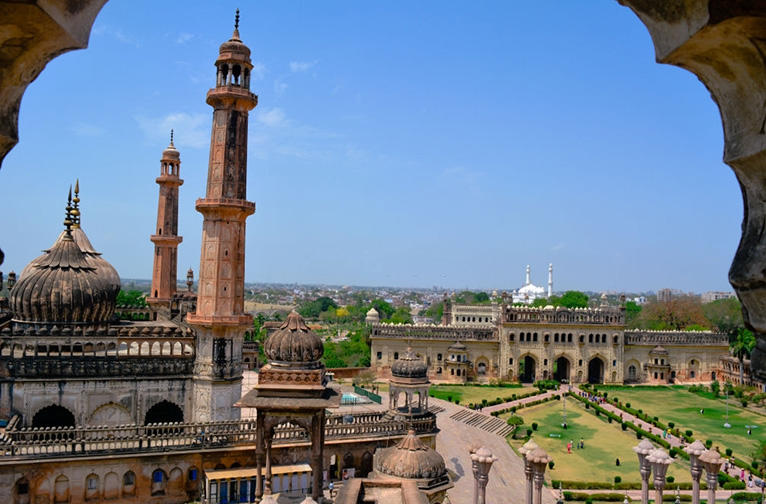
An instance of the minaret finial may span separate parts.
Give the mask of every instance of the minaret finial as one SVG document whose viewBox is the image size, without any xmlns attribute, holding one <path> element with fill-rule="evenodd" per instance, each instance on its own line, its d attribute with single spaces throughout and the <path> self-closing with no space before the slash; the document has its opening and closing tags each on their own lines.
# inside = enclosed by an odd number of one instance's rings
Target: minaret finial
<svg viewBox="0 0 766 504">
<path fill-rule="evenodd" d="M 170 140 L 170 146 L 174 146 L 174 131 L 175 130 L 171 129 Z"/>
<path fill-rule="evenodd" d="M 239 41 L 241 41 L 238 29 L 239 23 L 239 9 L 237 8 L 235 16 L 235 28 L 232 36 L 232 40 Z"/>
</svg>

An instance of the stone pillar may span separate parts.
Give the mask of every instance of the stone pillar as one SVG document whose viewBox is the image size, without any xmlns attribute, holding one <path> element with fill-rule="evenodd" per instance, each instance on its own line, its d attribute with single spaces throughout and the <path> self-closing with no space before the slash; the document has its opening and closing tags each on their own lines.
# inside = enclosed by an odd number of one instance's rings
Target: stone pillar
<svg viewBox="0 0 766 504">
<path fill-rule="evenodd" d="M 548 463 L 553 460 L 542 448 L 538 447 L 526 454 L 526 458 L 530 463 L 533 469 L 534 485 L 534 504 L 542 504 L 542 490 L 544 479 L 544 474 Z"/>
<path fill-rule="evenodd" d="M 708 503 L 715 504 L 715 494 L 718 481 L 718 474 L 723 464 L 723 459 L 717 451 L 713 450 L 707 450 L 699 456 L 699 460 L 705 469 L 706 473 L 706 480 L 708 488 Z"/>
<path fill-rule="evenodd" d="M 646 439 L 643 439 L 638 446 L 632 448 L 637 454 L 639 459 L 640 471 L 642 482 L 642 492 L 641 500 L 642 504 L 648 504 L 649 498 L 649 478 L 651 474 L 651 465 L 648 460 L 648 456 L 655 449 L 651 442 Z"/>
<path fill-rule="evenodd" d="M 485 446 L 483 446 L 471 454 L 472 466 L 475 480 L 474 491 L 474 504 L 485 504 L 486 500 L 486 487 L 488 480 L 488 475 L 492 465 L 498 458 Z"/>
<path fill-rule="evenodd" d="M 311 448 L 312 452 L 312 475 L 313 481 L 312 498 L 318 502 L 321 502 L 323 497 L 323 452 L 325 429 L 325 420 L 324 409 L 314 414 L 312 421 L 312 444 Z"/>
<path fill-rule="evenodd" d="M 533 504 L 533 477 L 534 473 L 532 463 L 527 459 L 526 455 L 536 449 L 539 446 L 531 439 L 518 450 L 522 456 L 524 464 L 524 471 L 526 479 L 526 485 L 525 504 Z"/>
<path fill-rule="evenodd" d="M 690 457 L 690 470 L 692 478 L 692 504 L 700 504 L 700 481 L 703 470 L 703 466 L 699 459 L 699 458 L 706 449 L 703 443 L 696 439 L 692 444 L 683 449 Z"/>
<path fill-rule="evenodd" d="M 256 481 L 255 502 L 259 503 L 263 495 L 263 477 L 262 470 L 264 463 L 264 457 L 265 453 L 264 444 L 264 428 L 263 413 L 258 412 L 256 419 Z"/>
<path fill-rule="evenodd" d="M 658 448 L 650 454 L 647 458 L 651 465 L 654 473 L 655 499 L 655 503 L 662 503 L 663 493 L 666 482 L 666 474 L 668 466 L 672 463 L 672 460 L 664 450 Z"/>
</svg>

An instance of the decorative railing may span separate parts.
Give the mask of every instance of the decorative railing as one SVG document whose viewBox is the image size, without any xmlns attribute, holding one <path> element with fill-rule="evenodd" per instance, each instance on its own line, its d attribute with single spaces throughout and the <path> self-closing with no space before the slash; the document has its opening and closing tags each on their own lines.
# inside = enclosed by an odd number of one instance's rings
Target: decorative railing
<svg viewBox="0 0 766 504">
<path fill-rule="evenodd" d="M 539 308 L 510 306 L 506 305 L 503 309 L 503 319 L 504 323 L 545 324 L 568 324 L 625 325 L 625 312 L 620 308 L 577 308 L 571 309 L 560 307 Z"/>
<path fill-rule="evenodd" d="M 113 357 L 109 358 L 99 357 L 29 357 L 20 359 L 0 360 L 0 369 L 4 368 L 9 376 L 20 378 L 89 378 L 123 376 L 166 376 L 189 375 L 193 372 L 194 360 L 190 357 L 185 359 L 161 357 L 149 358 Z"/>
<path fill-rule="evenodd" d="M 408 324 L 373 324 L 371 338 L 439 339 L 457 341 L 473 340 L 474 341 L 497 341 L 498 335 L 497 330 L 486 328 L 453 326 L 420 325 Z"/>
<path fill-rule="evenodd" d="M 728 346 L 728 335 L 721 333 L 704 332 L 660 331 L 625 331 L 625 345 L 660 345 L 664 346 L 683 345 L 703 345 Z"/>
<path fill-rule="evenodd" d="M 34 458 L 88 456 L 97 454 L 135 452 L 148 453 L 168 451 L 196 451 L 241 445 L 256 445 L 256 420 L 196 423 L 174 423 L 152 424 L 144 426 L 127 425 L 62 428 L 34 428 L 18 427 L 19 419 L 15 416 L 9 423 L 4 434 L 0 434 L 0 462 L 16 458 Z M 409 429 L 414 429 L 416 433 L 427 433 L 436 431 L 436 419 L 432 416 L 411 421 L 396 420 L 384 420 L 384 413 L 363 413 L 347 415 L 337 415 L 326 418 L 325 441 L 344 440 L 350 437 L 383 437 L 405 435 Z M 309 443 L 308 431 L 287 423 L 275 429 L 273 440 L 275 445 L 294 443 Z"/>
</svg>

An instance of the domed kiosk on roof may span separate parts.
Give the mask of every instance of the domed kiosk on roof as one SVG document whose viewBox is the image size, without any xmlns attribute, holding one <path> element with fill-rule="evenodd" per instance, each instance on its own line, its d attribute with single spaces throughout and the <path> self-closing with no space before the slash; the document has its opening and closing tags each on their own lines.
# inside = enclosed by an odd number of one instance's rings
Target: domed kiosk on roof
<svg viewBox="0 0 766 504">
<path fill-rule="evenodd" d="M 391 378 L 389 382 L 389 408 L 393 413 L 410 417 L 428 414 L 428 391 L 430 384 L 428 377 L 428 368 L 424 361 L 409 347 L 404 354 L 391 365 Z M 405 402 L 403 406 L 399 406 L 400 393 L 405 393 Z M 413 396 L 417 393 L 418 397 L 417 402 L 413 403 Z"/>
<path fill-rule="evenodd" d="M 367 325 L 371 325 L 380 322 L 380 317 L 378 311 L 373 307 L 371 307 L 369 311 L 366 313 L 365 322 Z"/>
</svg>

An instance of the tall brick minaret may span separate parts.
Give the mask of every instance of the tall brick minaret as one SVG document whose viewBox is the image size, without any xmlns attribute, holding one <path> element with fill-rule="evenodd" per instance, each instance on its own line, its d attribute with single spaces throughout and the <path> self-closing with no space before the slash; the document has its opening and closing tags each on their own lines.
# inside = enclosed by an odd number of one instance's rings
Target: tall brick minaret
<svg viewBox="0 0 766 504">
<path fill-rule="evenodd" d="M 246 200 L 248 119 L 249 112 L 257 105 L 257 96 L 249 90 L 252 66 L 249 48 L 240 41 L 238 28 L 239 14 L 237 10 L 234 32 L 231 39 L 221 45 L 216 63 L 216 86 L 208 91 L 206 102 L 214 108 L 206 196 L 196 201 L 196 208 L 204 217 L 196 313 L 187 316 L 187 322 L 196 330 L 196 349 L 194 407 L 193 421 L 213 421 L 239 418 L 239 409 L 231 407 L 241 397 L 243 334 L 252 324 L 252 317 L 244 313 L 245 220 L 255 212 L 255 204 Z"/>
<path fill-rule="evenodd" d="M 155 234 L 151 235 L 151 240 L 155 245 L 155 251 L 151 291 L 146 300 L 162 318 L 163 307 L 169 307 L 169 302 L 176 292 L 177 278 L 177 249 L 183 238 L 177 235 L 178 231 L 178 205 L 179 187 L 184 183 L 180 176 L 180 154 L 173 144 L 173 133 L 171 129 L 171 137 L 169 146 L 163 151 L 161 161 L 161 174 L 155 181 L 160 185 L 157 219 L 157 226 Z"/>
</svg>

